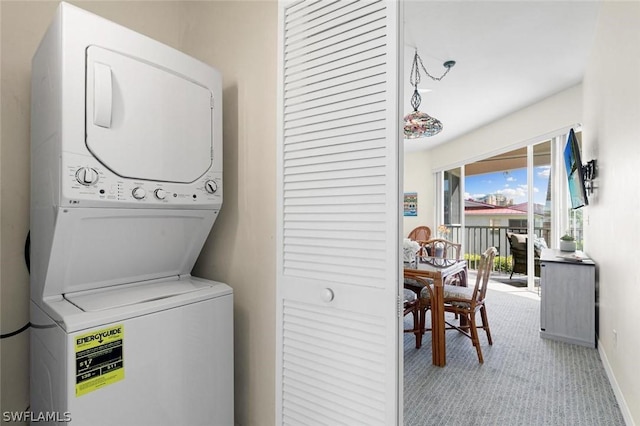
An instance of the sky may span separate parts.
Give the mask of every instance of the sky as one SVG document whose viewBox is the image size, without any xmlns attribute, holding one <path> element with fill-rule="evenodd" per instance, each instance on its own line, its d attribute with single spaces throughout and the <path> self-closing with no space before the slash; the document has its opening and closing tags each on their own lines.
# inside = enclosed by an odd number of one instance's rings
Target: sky
<svg viewBox="0 0 640 426">
<path fill-rule="evenodd" d="M 465 199 L 471 198 L 477 199 L 489 194 L 503 194 L 508 198 L 513 200 L 514 204 L 519 204 L 527 201 L 527 177 L 526 168 L 483 174 L 479 175 L 467 176 L 465 182 Z M 548 183 L 550 172 L 550 166 L 534 167 L 534 180 L 533 184 L 534 196 L 534 203 L 544 205 L 545 203 Z"/>
</svg>

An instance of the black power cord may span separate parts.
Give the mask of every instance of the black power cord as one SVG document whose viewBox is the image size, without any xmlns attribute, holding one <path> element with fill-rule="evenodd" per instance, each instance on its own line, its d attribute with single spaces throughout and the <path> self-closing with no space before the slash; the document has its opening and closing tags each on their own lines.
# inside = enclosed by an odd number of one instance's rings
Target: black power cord
<svg viewBox="0 0 640 426">
<path fill-rule="evenodd" d="M 3 334 L 0 335 L 0 339 L 3 339 L 11 337 L 21 333 L 27 330 L 31 325 L 31 323 L 29 322 L 19 329 L 15 331 L 9 333 Z"/>
<path fill-rule="evenodd" d="M 25 263 L 28 271 L 30 274 L 30 231 L 29 231 L 26 238 L 24 252 Z M 10 338 L 21 333 L 25 331 L 31 327 L 31 323 L 29 322 L 23 326 L 19 329 L 12 332 L 0 335 L 0 339 Z"/>
<path fill-rule="evenodd" d="M 30 230 L 29 230 L 26 237 L 24 251 L 24 256 L 26 267 L 29 274 L 30 272 Z"/>
</svg>

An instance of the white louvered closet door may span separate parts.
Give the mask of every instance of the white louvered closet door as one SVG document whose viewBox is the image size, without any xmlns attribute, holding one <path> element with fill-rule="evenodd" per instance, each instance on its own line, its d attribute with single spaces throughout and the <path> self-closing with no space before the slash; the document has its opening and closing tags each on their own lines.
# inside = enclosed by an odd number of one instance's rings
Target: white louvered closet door
<svg viewBox="0 0 640 426">
<path fill-rule="evenodd" d="M 399 111 L 397 103 L 399 6 L 396 1 L 304 0 L 280 3 L 279 50 L 279 132 L 278 143 L 277 318 L 276 423 L 286 425 L 393 425 L 399 422 L 398 381 L 399 348 L 398 290 L 399 274 Z"/>
</svg>

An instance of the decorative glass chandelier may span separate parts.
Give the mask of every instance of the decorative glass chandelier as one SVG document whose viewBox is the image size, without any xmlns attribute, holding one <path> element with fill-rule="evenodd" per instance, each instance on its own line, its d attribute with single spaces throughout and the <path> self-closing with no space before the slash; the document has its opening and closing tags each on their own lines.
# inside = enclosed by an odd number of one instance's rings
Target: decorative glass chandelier
<svg viewBox="0 0 640 426">
<path fill-rule="evenodd" d="M 415 89 L 410 101 L 414 111 L 408 114 L 404 118 L 404 138 L 411 139 L 434 136 L 439 133 L 443 127 L 441 122 L 437 119 L 423 112 L 418 111 L 421 101 L 421 97 L 418 91 L 418 85 L 421 79 L 419 68 L 421 68 L 427 76 L 436 81 L 440 81 L 450 70 L 455 65 L 455 61 L 449 60 L 443 64 L 446 69 L 442 76 L 438 77 L 434 77 L 426 70 L 416 48 L 410 75 L 410 83 Z"/>
</svg>

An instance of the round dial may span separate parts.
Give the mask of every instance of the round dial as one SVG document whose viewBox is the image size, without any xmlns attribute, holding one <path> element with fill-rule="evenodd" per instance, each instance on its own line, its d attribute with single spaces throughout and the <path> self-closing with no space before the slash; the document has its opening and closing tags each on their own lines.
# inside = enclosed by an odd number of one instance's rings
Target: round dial
<svg viewBox="0 0 640 426">
<path fill-rule="evenodd" d="M 164 200 L 165 199 L 167 194 L 166 191 L 160 188 L 157 188 L 154 193 L 156 198 L 160 200 Z"/>
<path fill-rule="evenodd" d="M 218 188 L 217 184 L 216 182 L 212 180 L 209 180 L 205 182 L 205 188 L 208 193 L 212 194 L 216 192 Z"/>
<path fill-rule="evenodd" d="M 142 188 L 141 187 L 137 187 L 133 189 L 132 194 L 134 198 L 139 200 L 144 199 L 146 195 L 146 191 Z"/>
<path fill-rule="evenodd" d="M 90 167 L 82 167 L 76 171 L 76 180 L 81 184 L 87 186 L 97 183 L 98 179 L 98 172 L 94 169 Z"/>
</svg>

